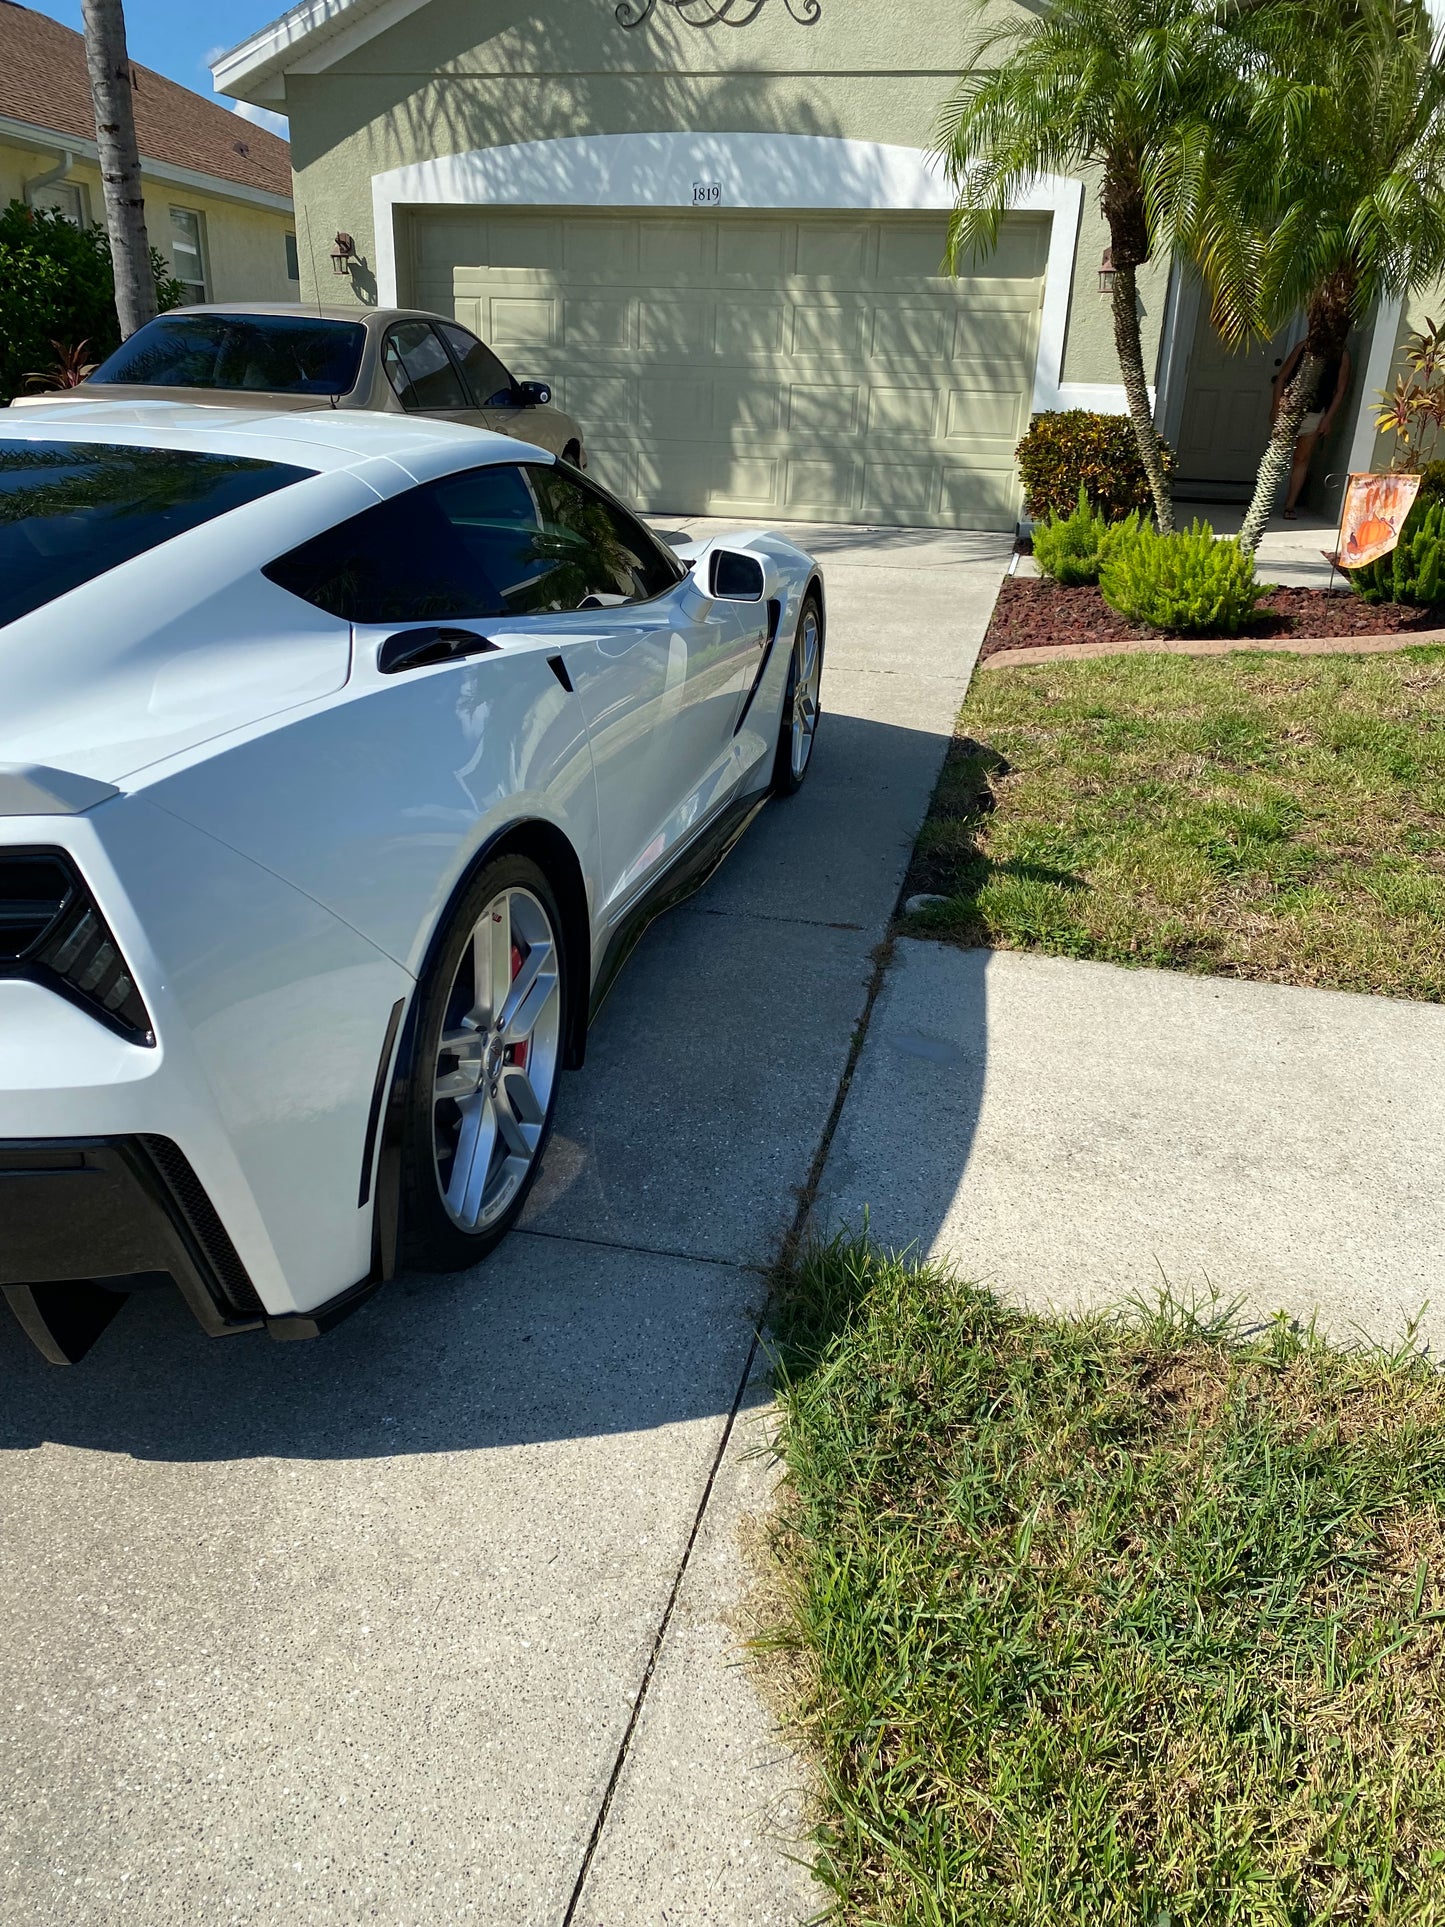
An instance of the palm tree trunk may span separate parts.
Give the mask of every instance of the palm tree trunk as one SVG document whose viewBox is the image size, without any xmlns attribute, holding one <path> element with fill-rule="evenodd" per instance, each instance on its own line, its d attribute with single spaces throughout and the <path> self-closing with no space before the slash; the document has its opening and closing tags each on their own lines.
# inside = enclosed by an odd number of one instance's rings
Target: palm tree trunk
<svg viewBox="0 0 1445 1927">
<path fill-rule="evenodd" d="M 122 338 L 127 337 L 157 314 L 156 297 L 145 218 L 132 97 L 133 80 L 127 49 L 122 0 L 82 0 L 87 65 L 93 99 L 99 156 L 114 277 L 116 310 Z"/>
<path fill-rule="evenodd" d="M 1138 314 L 1135 267 L 1129 266 L 1115 267 L 1112 288 L 1112 310 L 1116 350 L 1123 379 L 1123 384 L 1139 453 L 1154 501 L 1156 520 L 1162 534 L 1173 530 L 1173 507 L 1158 436 L 1149 399 Z"/>
<path fill-rule="evenodd" d="M 1269 520 L 1280 489 L 1290 470 L 1293 453 L 1303 419 L 1315 402 L 1319 379 L 1326 365 L 1324 356 L 1307 347 L 1286 389 L 1269 440 L 1259 466 L 1254 493 L 1237 538 L 1240 547 L 1251 555 L 1256 551 Z"/>
</svg>

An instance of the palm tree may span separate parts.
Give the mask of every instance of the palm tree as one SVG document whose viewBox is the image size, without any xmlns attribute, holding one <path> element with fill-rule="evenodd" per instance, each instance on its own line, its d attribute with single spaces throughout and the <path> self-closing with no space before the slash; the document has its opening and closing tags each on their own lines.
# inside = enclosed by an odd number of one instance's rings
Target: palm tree
<svg viewBox="0 0 1445 1927">
<path fill-rule="evenodd" d="M 1301 310 L 1306 324 L 1303 353 L 1282 398 L 1238 540 L 1251 553 L 1258 546 L 1289 465 L 1303 419 L 1315 404 L 1321 373 L 1342 354 L 1351 325 L 1365 322 L 1380 299 L 1437 280 L 1445 269 L 1445 46 L 1422 0 L 1340 0 L 1317 7 L 1284 0 L 1241 19 L 1238 28 L 1244 106 L 1227 139 L 1216 138 L 1204 171 L 1208 189 L 1184 227 L 1212 298 L 1214 323 L 1227 341 L 1268 335 Z"/>
<path fill-rule="evenodd" d="M 128 55 L 122 0 L 83 0 L 82 8 L 87 65 L 93 98 L 97 139 L 114 276 L 117 319 L 124 339 L 156 315 L 156 288 L 146 227 L 132 97 L 134 81 Z"/>
<path fill-rule="evenodd" d="M 1044 0 L 1036 13 L 982 31 L 972 51 L 970 70 L 942 111 L 935 140 L 957 198 L 949 236 L 949 265 L 993 248 L 1011 199 L 1039 174 L 1091 172 L 1098 175 L 1100 206 L 1110 234 L 1114 336 L 1128 407 L 1161 530 L 1172 529 L 1172 505 L 1149 399 L 1140 328 L 1135 274 L 1162 241 L 1172 241 L 1174 200 L 1196 188 L 1204 118 L 1231 83 L 1222 22 L 1227 0 Z"/>
</svg>

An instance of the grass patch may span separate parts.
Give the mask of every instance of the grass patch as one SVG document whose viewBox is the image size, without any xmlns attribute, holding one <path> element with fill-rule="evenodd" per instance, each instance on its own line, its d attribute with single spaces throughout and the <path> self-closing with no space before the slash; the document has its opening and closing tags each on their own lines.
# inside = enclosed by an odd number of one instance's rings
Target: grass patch
<svg viewBox="0 0 1445 1927">
<path fill-rule="evenodd" d="M 824 1791 L 818 1867 L 853 1927 L 1202 1927 L 1206 1924 L 1445 1922 L 1445 1379 L 1417 1354 L 1336 1349 L 1280 1320 L 1248 1337 L 1228 1319 L 1179 1309 L 1076 1320 L 1024 1314 L 957 1280 L 842 1242 L 803 1257 L 784 1282 L 777 1329 L 789 1502 L 778 1534 L 790 1606 L 773 1646 L 789 1654 Z"/>
<path fill-rule="evenodd" d="M 990 671 L 975 678 L 918 845 L 907 888 L 949 899 L 909 921 L 909 930 L 975 945 L 1042 948 L 1055 953 L 1441 1001 L 1445 996 L 1445 650 L 1422 647 L 1387 656 L 1306 658 L 1250 653 L 1207 659 L 1139 655 Z"/>
</svg>

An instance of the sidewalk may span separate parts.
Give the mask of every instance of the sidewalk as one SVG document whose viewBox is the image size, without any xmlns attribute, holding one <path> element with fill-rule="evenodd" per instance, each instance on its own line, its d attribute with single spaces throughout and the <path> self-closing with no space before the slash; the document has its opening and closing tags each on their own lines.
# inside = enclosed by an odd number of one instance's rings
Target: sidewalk
<svg viewBox="0 0 1445 1927">
<path fill-rule="evenodd" d="M 1262 1318 L 1282 1307 L 1304 1321 L 1316 1315 L 1333 1334 L 1396 1342 L 1426 1305 L 1420 1337 L 1445 1347 L 1440 1257 L 1445 1247 L 1445 1008 L 1383 998 L 902 940 L 880 994 L 824 1175 L 814 1221 L 823 1232 L 864 1222 L 881 1245 L 912 1248 L 1022 1302 L 1074 1311 L 1169 1289 L 1183 1297 L 1241 1298 Z"/>
</svg>

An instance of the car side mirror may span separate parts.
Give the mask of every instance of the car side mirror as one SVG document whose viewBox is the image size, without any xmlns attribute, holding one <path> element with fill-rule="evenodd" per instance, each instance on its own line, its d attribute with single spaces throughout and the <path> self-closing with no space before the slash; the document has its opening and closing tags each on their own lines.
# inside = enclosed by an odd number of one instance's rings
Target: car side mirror
<svg viewBox="0 0 1445 1927">
<path fill-rule="evenodd" d="M 750 602 L 763 600 L 765 586 L 764 567 L 755 557 L 719 548 L 711 553 L 709 565 L 709 591 L 713 599 Z"/>
<path fill-rule="evenodd" d="M 513 393 L 515 405 L 523 407 L 545 406 L 551 403 L 552 391 L 548 384 L 538 381 L 523 381 L 516 384 Z"/>
</svg>

